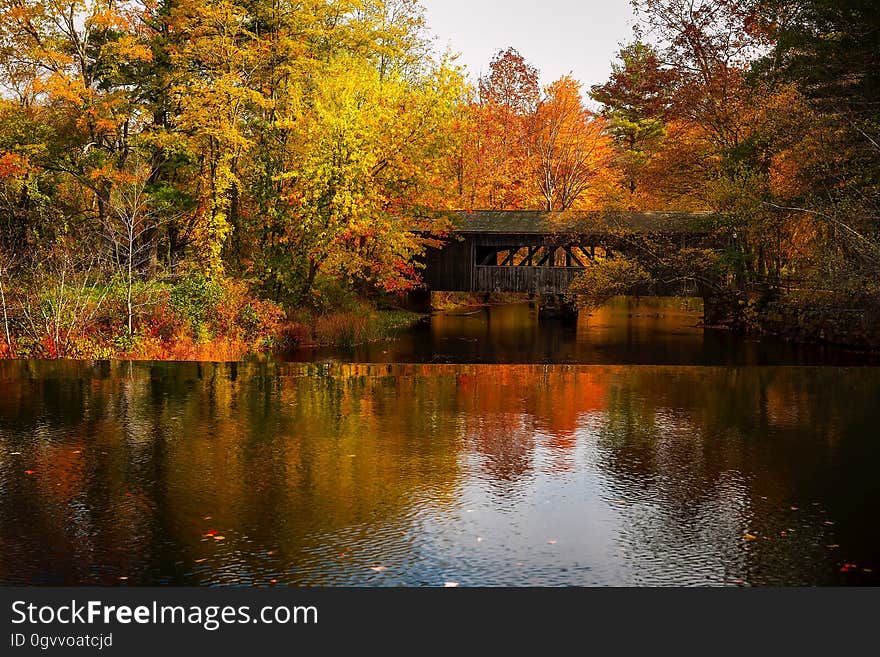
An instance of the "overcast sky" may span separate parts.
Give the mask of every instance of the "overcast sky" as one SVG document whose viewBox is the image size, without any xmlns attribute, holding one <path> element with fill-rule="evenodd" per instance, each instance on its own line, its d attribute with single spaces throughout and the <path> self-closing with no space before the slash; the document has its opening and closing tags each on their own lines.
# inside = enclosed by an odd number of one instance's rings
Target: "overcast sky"
<svg viewBox="0 0 880 657">
<path fill-rule="evenodd" d="M 610 64 L 620 44 L 629 40 L 634 19 L 628 0 L 421 0 L 426 9 L 429 25 L 437 40 L 437 48 L 443 51 L 448 43 L 455 52 L 461 53 L 460 62 L 466 65 L 472 77 L 485 72 L 495 51 L 512 45 L 540 70 L 542 86 L 570 72 L 587 87 L 604 81 L 610 73 Z"/>
</svg>

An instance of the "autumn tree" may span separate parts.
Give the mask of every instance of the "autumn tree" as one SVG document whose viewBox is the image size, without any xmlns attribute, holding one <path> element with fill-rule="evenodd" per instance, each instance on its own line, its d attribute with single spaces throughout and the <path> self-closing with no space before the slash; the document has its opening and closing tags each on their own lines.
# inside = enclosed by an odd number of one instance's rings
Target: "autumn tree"
<svg viewBox="0 0 880 657">
<path fill-rule="evenodd" d="M 424 9 L 418 0 L 384 0 L 380 2 L 366 2 L 361 4 L 359 19 L 370 33 L 370 57 L 381 79 L 390 75 L 407 76 L 418 76 L 422 70 L 424 63 L 431 55 Z"/>
<path fill-rule="evenodd" d="M 145 162 L 138 158 L 132 158 L 126 170 L 118 172 L 110 195 L 105 201 L 108 210 L 102 224 L 101 233 L 107 247 L 106 259 L 113 274 L 113 280 L 121 285 L 126 337 L 130 340 L 133 336 L 137 317 L 153 304 L 159 296 L 158 290 L 152 283 L 151 261 L 156 251 L 157 228 L 161 225 L 163 215 L 168 216 L 170 211 L 162 206 L 161 198 L 150 194 L 149 187 L 154 175 Z"/>
<path fill-rule="evenodd" d="M 875 283 L 880 266 L 880 195 L 877 191 L 880 172 L 880 59 L 876 46 L 880 28 L 877 11 L 872 3 L 859 0 L 828 2 L 821 0 L 766 0 L 756 3 L 756 32 L 764 36 L 772 47 L 755 65 L 753 75 L 756 80 L 784 92 L 788 106 L 771 123 L 777 136 L 771 168 L 774 195 L 766 202 L 773 211 L 812 236 L 808 247 L 800 250 L 809 254 L 809 269 L 835 287 L 849 289 L 854 298 L 873 297 L 873 303 L 880 303 L 880 289 Z"/>
<path fill-rule="evenodd" d="M 722 0 L 633 0 L 633 5 L 643 22 L 645 36 L 656 41 L 661 65 L 670 71 L 673 94 L 667 112 L 668 124 L 664 147 L 647 169 L 656 171 L 655 163 L 675 173 L 682 163 L 690 163 L 687 173 L 690 183 L 682 192 L 691 199 L 682 205 L 712 209 L 726 217 L 723 227 L 738 236 L 733 263 L 748 268 L 755 252 L 750 238 L 763 239 L 765 231 L 752 228 L 753 206 L 731 204 L 732 191 L 762 188 L 767 176 L 748 161 L 756 139 L 758 91 L 747 84 L 748 67 L 759 52 L 760 41 L 750 28 L 754 15 L 753 4 Z M 672 179 L 681 182 L 682 175 Z"/>
<path fill-rule="evenodd" d="M 810 282 L 825 289 L 849 290 L 849 301 L 878 296 L 874 281 L 880 264 L 877 236 L 877 95 L 876 12 L 860 1 L 832 3 L 821 0 L 771 0 L 740 3 L 727 0 L 635 0 L 635 6 L 643 22 L 645 36 L 655 43 L 662 70 L 671 72 L 672 93 L 662 144 L 642 171 L 647 179 L 663 170 L 650 184 L 660 183 L 666 199 L 676 198 L 672 188 L 681 187 L 691 207 L 713 209 L 719 235 L 729 246 L 720 262 L 737 288 L 760 287 L 768 299 L 780 295 L 785 277 Z"/>
<path fill-rule="evenodd" d="M 632 0 L 633 7 L 645 26 L 646 34 L 661 45 L 660 57 L 663 64 L 675 73 L 674 112 L 698 125 L 719 148 L 734 149 L 743 137 L 742 121 L 748 100 L 744 85 L 745 69 L 758 53 L 759 42 L 748 29 L 754 14 L 752 4 L 729 0 Z"/>
<path fill-rule="evenodd" d="M 656 49 L 638 40 L 618 51 L 619 61 L 612 63 L 612 75 L 604 84 L 592 86 L 590 94 L 591 98 L 602 105 L 602 115 L 608 122 L 608 128 L 616 147 L 616 163 L 623 175 L 623 183 L 633 201 L 637 191 L 642 192 L 646 168 L 652 158 L 661 148 L 674 95 L 675 72 L 662 66 Z"/>
<path fill-rule="evenodd" d="M 75 0 L 65 3 L 34 2 L 28 3 L 5 0 L 0 5 L 0 66 L 5 87 L 10 89 L 25 115 L 35 106 L 40 106 L 41 120 L 52 127 L 52 140 L 40 154 L 43 167 L 66 175 L 82 188 L 92 190 L 96 213 L 100 217 L 107 213 L 103 201 L 112 184 L 106 173 L 122 166 L 131 152 L 133 135 L 140 129 L 135 106 L 137 99 L 130 72 L 134 63 L 150 59 L 151 53 L 143 44 L 140 23 L 144 9 L 137 4 Z"/>
<path fill-rule="evenodd" d="M 446 187 L 446 172 L 441 169 L 451 150 L 450 123 L 463 90 L 460 73 L 445 63 L 416 58 L 421 24 L 412 13 L 398 13 L 402 6 L 376 4 L 372 11 L 354 11 L 347 22 L 319 22 L 307 38 L 317 39 L 319 47 L 303 49 L 302 40 L 289 38 L 288 33 L 303 27 L 293 14 L 272 34 L 267 53 L 285 53 L 280 66 L 261 65 L 261 120 L 252 123 L 252 136 L 258 147 L 252 151 L 257 168 L 247 179 L 247 193 L 261 208 L 250 225 L 259 248 L 252 254 L 253 267 L 273 296 L 299 303 L 307 302 L 319 277 L 389 290 L 414 284 L 418 279 L 410 260 L 422 247 L 415 230 L 428 207 L 441 207 L 445 199 L 437 190 Z M 382 8 L 393 13 L 378 21 Z"/>
<path fill-rule="evenodd" d="M 490 65 L 490 72 L 479 79 L 476 106 L 472 109 L 473 132 L 473 156 L 477 162 L 473 170 L 477 178 L 470 207 L 480 207 L 490 209 L 519 209 L 528 206 L 528 182 L 526 178 L 528 154 L 528 124 L 541 96 L 537 71 L 514 47 L 495 53 Z"/>
<path fill-rule="evenodd" d="M 252 88 L 249 77 L 258 64 L 258 36 L 249 28 L 247 8 L 226 0 L 210 3 L 178 2 L 169 17 L 174 31 L 181 37 L 170 50 L 171 64 L 182 73 L 176 77 L 172 92 L 179 107 L 179 128 L 187 137 L 186 147 L 197 157 L 199 201 L 196 229 L 192 239 L 198 264 L 212 275 L 223 274 L 222 250 L 227 238 L 238 222 L 240 190 L 238 171 L 241 162 L 251 143 L 247 134 L 246 119 L 262 99 Z"/>
<path fill-rule="evenodd" d="M 503 110 L 505 118 L 512 122 L 509 127 L 513 128 L 513 117 L 527 115 L 535 109 L 540 97 L 538 82 L 539 73 L 535 67 L 527 63 L 522 55 L 513 47 L 497 51 L 490 64 L 490 73 L 481 77 L 479 81 L 480 100 L 485 103 L 494 105 Z"/>
<path fill-rule="evenodd" d="M 288 268 L 290 272 L 302 271 L 299 288 L 294 290 L 297 299 L 306 296 L 320 271 L 339 277 L 364 280 L 390 290 L 415 278 L 408 273 L 411 257 L 420 250 L 418 237 L 410 229 L 415 216 L 423 212 L 438 172 L 431 169 L 443 154 L 433 150 L 444 148 L 437 140 L 455 97 L 442 83 L 436 88 L 427 81 L 418 89 L 399 79 L 380 79 L 373 68 L 358 68 L 356 62 L 345 60 L 336 62 L 315 93 L 313 111 L 302 120 L 297 172 L 287 174 L 288 181 L 282 201 L 291 205 L 290 221 L 285 241 L 290 258 L 303 264 Z"/>
<path fill-rule="evenodd" d="M 545 89 L 545 98 L 538 104 L 531 122 L 530 135 L 530 146 L 534 176 L 546 211 L 562 211 L 574 208 L 578 202 L 582 201 L 603 170 L 607 169 L 612 154 L 604 120 L 594 116 L 584 105 L 581 95 L 581 84 L 566 75 Z"/>
</svg>

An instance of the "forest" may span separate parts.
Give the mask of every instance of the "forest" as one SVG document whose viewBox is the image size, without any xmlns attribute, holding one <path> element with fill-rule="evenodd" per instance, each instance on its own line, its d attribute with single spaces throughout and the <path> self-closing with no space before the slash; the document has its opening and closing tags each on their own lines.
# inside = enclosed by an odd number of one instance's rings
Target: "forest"
<svg viewBox="0 0 880 657">
<path fill-rule="evenodd" d="M 880 17 L 873 0 L 632 0 L 639 26 L 624 36 L 607 81 L 590 87 L 568 75 L 543 85 L 526 52 L 501 43 L 485 74 L 473 80 L 451 52 L 438 52 L 418 0 L 0 0 L 0 357 L 234 360 L 249 352 L 326 340 L 353 342 L 380 337 L 411 319 L 394 300 L 420 284 L 419 256 L 448 232 L 447 210 L 705 210 L 724 250 L 672 253 L 645 238 L 634 257 L 607 262 L 571 291 L 596 301 L 653 280 L 690 279 L 732 308 L 725 322 L 759 331 L 769 308 L 804 307 L 880 315 Z"/>
</svg>

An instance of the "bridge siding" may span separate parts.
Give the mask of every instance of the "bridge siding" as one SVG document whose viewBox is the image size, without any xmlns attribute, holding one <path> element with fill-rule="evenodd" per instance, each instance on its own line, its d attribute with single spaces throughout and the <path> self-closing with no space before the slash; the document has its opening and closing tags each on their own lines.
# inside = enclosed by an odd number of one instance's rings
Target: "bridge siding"
<svg viewBox="0 0 880 657">
<path fill-rule="evenodd" d="M 426 267 L 424 273 L 425 282 L 428 289 L 436 291 L 452 291 L 467 292 L 472 291 L 474 250 L 473 240 L 467 238 L 460 240 L 452 237 L 442 249 L 430 248 L 426 255 Z"/>
<path fill-rule="evenodd" d="M 520 267 L 476 266 L 474 279 L 473 292 L 507 292 L 545 294 L 556 294 L 564 292 L 575 277 L 585 269 L 579 268 L 551 267 Z"/>
</svg>

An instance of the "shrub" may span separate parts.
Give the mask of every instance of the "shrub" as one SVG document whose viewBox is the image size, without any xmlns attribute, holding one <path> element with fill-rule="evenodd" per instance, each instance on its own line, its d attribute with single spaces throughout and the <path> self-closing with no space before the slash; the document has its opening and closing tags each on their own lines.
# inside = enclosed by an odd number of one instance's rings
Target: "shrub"
<svg viewBox="0 0 880 657">
<path fill-rule="evenodd" d="M 131 291 L 133 332 L 137 333 L 142 323 L 155 315 L 163 305 L 167 307 L 170 286 L 157 281 L 137 280 L 132 282 Z M 106 288 L 106 293 L 99 319 L 106 332 L 112 335 L 122 331 L 127 332 L 128 320 L 128 287 L 126 281 L 119 275 L 112 277 Z"/>
<path fill-rule="evenodd" d="M 412 325 L 421 317 L 417 314 L 404 311 L 388 311 L 378 312 L 362 305 L 356 312 L 335 313 L 314 318 L 312 325 L 314 343 L 322 345 L 333 345 L 343 347 L 350 347 L 387 338 Z"/>
<path fill-rule="evenodd" d="M 626 294 L 641 285 L 649 282 L 653 279 L 648 272 L 637 262 L 623 258 L 617 258 L 597 262 L 582 273 L 572 282 L 567 292 L 568 297 L 577 296 L 579 304 L 589 307 L 597 307 L 615 296 Z"/>
<path fill-rule="evenodd" d="M 270 301 L 255 299 L 250 299 L 238 311 L 238 325 L 243 333 L 244 339 L 251 344 L 261 347 L 267 347 L 272 345 L 280 334 L 285 315 L 284 311 L 276 304 Z"/>
<path fill-rule="evenodd" d="M 200 338 L 206 337 L 207 331 L 206 322 L 215 313 L 224 296 L 224 288 L 220 283 L 199 273 L 192 273 L 181 279 L 171 290 L 169 301 L 170 306 L 175 315 L 189 323 L 194 335 Z"/>
<path fill-rule="evenodd" d="M 310 302 L 315 311 L 323 314 L 338 313 L 361 312 L 363 303 L 350 285 L 331 277 L 318 274 L 314 283 L 311 295 Z"/>
</svg>

